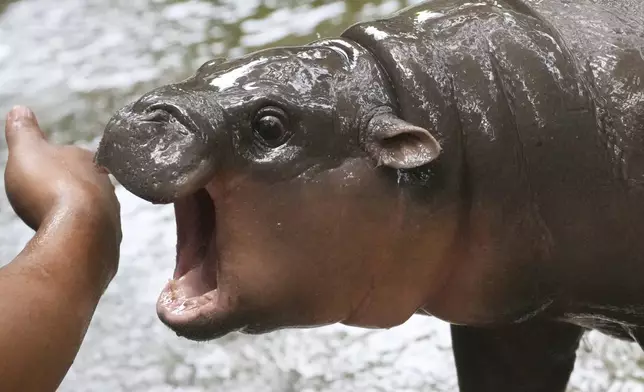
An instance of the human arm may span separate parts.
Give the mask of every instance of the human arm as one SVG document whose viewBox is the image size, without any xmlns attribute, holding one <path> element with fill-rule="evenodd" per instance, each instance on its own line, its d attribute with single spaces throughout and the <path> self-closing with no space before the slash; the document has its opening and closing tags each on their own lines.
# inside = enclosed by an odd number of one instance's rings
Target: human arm
<svg viewBox="0 0 644 392">
<path fill-rule="evenodd" d="M 100 298 L 117 270 L 121 237 L 119 212 L 120 208 L 108 176 L 95 167 L 91 152 L 77 147 L 53 145 L 47 142 L 33 114 L 26 108 L 16 108 L 8 115 L 5 130 L 9 154 L 5 175 L 5 186 L 10 203 L 21 219 L 37 232 L 16 258 L 0 270 L 0 391 L 54 391 L 65 376 L 78 351 Z"/>
</svg>

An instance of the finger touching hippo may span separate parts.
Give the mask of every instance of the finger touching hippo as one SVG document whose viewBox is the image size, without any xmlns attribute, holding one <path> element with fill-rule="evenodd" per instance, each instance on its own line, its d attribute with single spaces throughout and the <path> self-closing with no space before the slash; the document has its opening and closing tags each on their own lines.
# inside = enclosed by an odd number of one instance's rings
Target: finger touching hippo
<svg viewBox="0 0 644 392">
<path fill-rule="evenodd" d="M 177 262 L 173 279 L 161 293 L 156 309 L 162 321 L 178 334 L 196 340 L 213 339 L 234 331 L 262 333 L 285 327 L 313 327 L 337 322 L 370 328 L 389 328 L 403 323 L 416 312 L 432 315 L 453 324 L 453 340 L 462 391 L 513 391 L 532 384 L 535 391 L 564 390 L 574 362 L 574 353 L 583 330 L 593 328 L 620 338 L 638 340 L 644 297 L 641 287 L 644 224 L 639 219 L 644 210 L 638 175 L 644 175 L 644 86 L 644 60 L 632 54 L 644 46 L 644 29 L 636 19 L 624 21 L 606 8 L 623 6 L 576 0 L 565 6 L 557 0 L 467 2 L 463 0 L 440 0 L 409 7 L 391 17 L 352 26 L 339 37 L 319 40 L 306 45 L 266 49 L 233 59 L 215 59 L 202 65 L 190 79 L 155 89 L 116 113 L 105 129 L 96 158 L 127 190 L 152 203 L 174 203 L 177 227 Z M 505 366 L 485 362 L 493 355 Z M 610 272 L 599 266 L 612 259 Z"/>
</svg>

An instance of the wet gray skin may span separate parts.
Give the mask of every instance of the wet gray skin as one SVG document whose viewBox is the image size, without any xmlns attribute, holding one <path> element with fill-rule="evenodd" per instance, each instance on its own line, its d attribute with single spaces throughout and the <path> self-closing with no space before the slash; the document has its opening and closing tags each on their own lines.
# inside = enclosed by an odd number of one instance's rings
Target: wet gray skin
<svg viewBox="0 0 644 392">
<path fill-rule="evenodd" d="M 228 61 L 212 60 L 186 81 L 154 90 L 115 115 L 106 129 L 96 158 L 131 192 L 154 203 L 174 203 L 178 228 L 177 265 L 174 278 L 160 295 L 157 310 L 162 321 L 179 334 L 194 339 L 212 339 L 236 330 L 257 334 L 285 327 L 308 327 L 340 322 L 350 325 L 386 328 L 402 323 L 418 311 L 452 323 L 452 337 L 461 391 L 563 391 L 574 363 L 577 345 L 584 329 L 593 328 L 619 338 L 640 341 L 644 320 L 643 261 L 644 203 L 641 180 L 644 173 L 644 59 L 644 7 L 634 3 L 547 0 L 525 3 L 518 1 L 477 2 L 443 0 L 408 8 L 387 19 L 354 25 L 336 39 L 321 40 L 306 46 L 269 49 Z"/>
</svg>

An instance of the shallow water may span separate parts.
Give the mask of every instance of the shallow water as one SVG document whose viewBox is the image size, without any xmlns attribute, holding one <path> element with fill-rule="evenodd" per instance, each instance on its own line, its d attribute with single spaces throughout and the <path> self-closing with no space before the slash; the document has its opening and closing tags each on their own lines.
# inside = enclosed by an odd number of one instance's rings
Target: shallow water
<svg viewBox="0 0 644 392">
<path fill-rule="evenodd" d="M 387 331 L 370 331 L 339 326 L 305 330 L 284 330 L 260 336 L 233 334 L 214 342 L 197 343 L 178 338 L 159 322 L 153 309 L 158 294 L 173 269 L 174 224 L 171 206 L 150 206 L 120 188 L 117 192 L 122 205 L 124 238 L 120 271 L 101 303 L 76 361 L 60 391 L 450 391 L 456 390 L 447 324 L 428 317 L 414 317 L 404 325 Z M 336 34 L 352 23 L 388 14 L 415 1 L 243 0 L 204 1 L 138 0 L 0 0 L 0 111 L 3 115 L 15 103 L 27 104 L 37 112 L 40 122 L 54 140 L 93 145 L 112 112 L 152 87 L 185 78 L 207 59 L 218 56 L 236 56 L 269 45 L 297 44 Z M 589 391 L 641 391 L 644 359 L 637 346 L 614 341 L 592 332 L 585 339 L 570 390 Z M 0 195 L 0 260 L 7 261 L 14 257 L 33 233 L 14 217 L 2 191 Z M 0 164 L 5 160 L 4 143 L 0 151 Z"/>
</svg>

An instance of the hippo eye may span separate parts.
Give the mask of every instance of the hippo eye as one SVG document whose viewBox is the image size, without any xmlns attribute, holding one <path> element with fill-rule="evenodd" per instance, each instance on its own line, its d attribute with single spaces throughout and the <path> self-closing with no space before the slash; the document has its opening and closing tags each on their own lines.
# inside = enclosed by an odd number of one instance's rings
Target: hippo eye
<svg viewBox="0 0 644 392">
<path fill-rule="evenodd" d="M 265 107 L 257 112 L 253 125 L 254 133 L 260 138 L 262 143 L 269 147 L 274 148 L 283 144 L 288 140 L 289 132 L 287 131 L 288 121 L 287 117 L 284 111 L 276 107 Z"/>
</svg>

